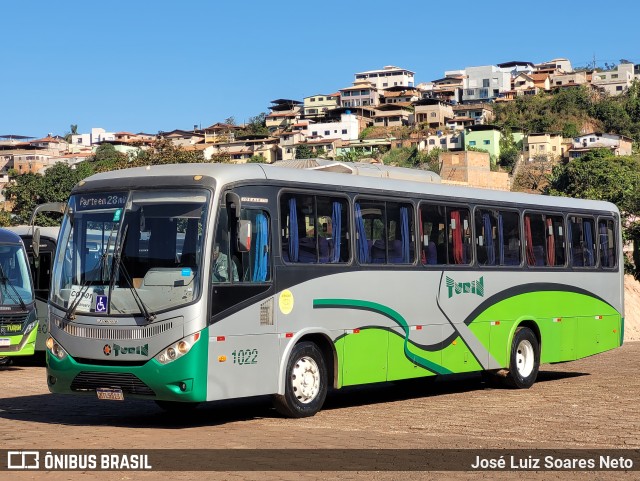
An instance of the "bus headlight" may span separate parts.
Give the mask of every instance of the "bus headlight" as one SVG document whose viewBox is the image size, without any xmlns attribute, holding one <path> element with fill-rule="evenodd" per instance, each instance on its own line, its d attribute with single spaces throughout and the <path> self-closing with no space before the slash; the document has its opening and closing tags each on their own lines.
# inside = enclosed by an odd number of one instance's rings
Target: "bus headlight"
<svg viewBox="0 0 640 481">
<path fill-rule="evenodd" d="M 162 364 L 166 364 L 175 360 L 187 354 L 195 343 L 200 339 L 200 332 L 186 337 L 162 350 L 155 358 L 159 362 Z"/>
<path fill-rule="evenodd" d="M 67 354 L 65 350 L 56 342 L 54 338 L 50 336 L 46 342 L 46 346 L 53 355 L 57 358 L 61 360 L 65 358 Z"/>
</svg>

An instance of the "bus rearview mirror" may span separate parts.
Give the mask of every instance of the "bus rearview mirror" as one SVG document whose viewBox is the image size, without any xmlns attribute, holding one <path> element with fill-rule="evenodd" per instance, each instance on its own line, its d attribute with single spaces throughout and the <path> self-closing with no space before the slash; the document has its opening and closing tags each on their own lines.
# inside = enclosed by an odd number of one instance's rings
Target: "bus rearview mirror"
<svg viewBox="0 0 640 481">
<path fill-rule="evenodd" d="M 34 230 L 32 238 L 32 248 L 34 255 L 34 259 L 38 259 L 39 255 L 40 243 L 40 230 L 37 226 Z"/>
</svg>

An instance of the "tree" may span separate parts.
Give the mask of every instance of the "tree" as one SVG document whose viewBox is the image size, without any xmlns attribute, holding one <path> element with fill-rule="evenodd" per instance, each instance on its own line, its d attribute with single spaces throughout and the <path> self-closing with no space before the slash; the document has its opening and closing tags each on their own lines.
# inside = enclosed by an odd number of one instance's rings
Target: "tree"
<svg viewBox="0 0 640 481">
<path fill-rule="evenodd" d="M 247 160 L 247 163 L 265 163 L 267 162 L 266 159 L 262 153 L 260 153 L 258 154 L 253 156 Z"/>
<path fill-rule="evenodd" d="M 16 177 L 11 185 L 5 189 L 6 198 L 14 204 L 13 211 L 15 216 L 14 221 L 19 224 L 26 224 L 29 220 L 33 210 L 37 205 L 47 202 L 66 202 L 74 185 L 84 178 L 92 173 L 92 169 L 87 166 L 71 169 L 66 163 L 58 163 L 45 171 L 44 175 L 28 173 Z M 57 225 L 60 219 L 42 214 L 38 216 L 37 223 L 41 225 Z"/>
<path fill-rule="evenodd" d="M 77 124 L 71 124 L 70 127 L 70 133 L 69 131 L 66 135 L 65 133 L 64 139 L 67 143 L 71 143 L 72 139 L 72 135 L 77 135 L 77 128 L 78 128 Z"/>
<path fill-rule="evenodd" d="M 309 159 L 314 157 L 314 154 L 312 148 L 305 144 L 300 144 L 296 146 L 295 153 L 295 159 Z"/>
<path fill-rule="evenodd" d="M 11 225 L 11 214 L 5 210 L 4 211 L 4 207 L 0 212 L 0 227 L 7 227 Z"/>
<path fill-rule="evenodd" d="M 343 154 L 337 156 L 336 159 L 337 160 L 345 162 L 356 162 L 369 155 L 364 151 L 364 148 L 360 147 L 354 147 L 356 148 L 351 148 Z"/>
<path fill-rule="evenodd" d="M 546 190 L 547 194 L 609 201 L 617 205 L 621 213 L 622 218 L 623 234 L 625 241 L 633 241 L 635 247 L 634 258 L 639 259 L 637 247 L 640 243 L 640 223 L 636 220 L 640 212 L 640 160 L 636 158 L 613 155 L 608 149 L 596 149 L 568 163 L 555 166 L 549 178 L 549 184 Z M 640 266 L 636 262 L 635 266 L 629 263 L 628 270 L 638 276 Z"/>
<path fill-rule="evenodd" d="M 543 193 L 547 186 L 549 181 L 548 177 L 551 173 L 552 165 L 545 154 L 538 154 L 530 161 L 524 163 L 519 169 L 514 182 L 513 190 L 534 193 Z"/>
<path fill-rule="evenodd" d="M 266 118 L 267 114 L 263 112 L 250 118 L 244 129 L 244 134 L 249 135 L 268 135 L 269 132 L 266 126 Z"/>
<path fill-rule="evenodd" d="M 233 116 L 227 117 L 224 121 L 225 124 L 235 126 L 236 124 L 235 117 Z"/>
<path fill-rule="evenodd" d="M 111 162 L 115 164 L 128 161 L 128 156 L 116 150 L 115 146 L 109 143 L 103 143 L 97 147 L 96 151 L 94 155 L 93 160 L 97 162 Z"/>
<path fill-rule="evenodd" d="M 137 153 L 132 160 L 132 166 L 155 165 L 181 163 L 192 163 L 205 162 L 203 151 L 199 150 L 187 150 L 175 145 L 171 140 L 163 138 L 156 141 L 152 149 L 142 150 Z"/>
</svg>

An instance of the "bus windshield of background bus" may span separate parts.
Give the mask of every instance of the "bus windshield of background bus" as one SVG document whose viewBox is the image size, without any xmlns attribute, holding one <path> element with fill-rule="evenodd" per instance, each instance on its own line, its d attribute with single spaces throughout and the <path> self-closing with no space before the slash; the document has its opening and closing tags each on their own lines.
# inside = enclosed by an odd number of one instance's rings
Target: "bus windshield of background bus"
<svg viewBox="0 0 640 481">
<path fill-rule="evenodd" d="M 59 242 L 60 246 L 54 268 L 51 293 L 51 302 L 72 312 L 103 314 L 139 314 L 143 311 L 157 312 L 188 303 L 197 298 L 201 287 L 200 269 L 202 262 L 204 230 L 209 193 L 204 190 L 178 190 L 164 191 L 155 190 L 111 193 L 78 194 L 71 197 L 68 212 L 63 220 Z"/>
<path fill-rule="evenodd" d="M 33 302 L 33 294 L 28 263 L 25 253 L 21 245 L 0 244 L 0 303 L 2 306 L 27 304 Z"/>
</svg>

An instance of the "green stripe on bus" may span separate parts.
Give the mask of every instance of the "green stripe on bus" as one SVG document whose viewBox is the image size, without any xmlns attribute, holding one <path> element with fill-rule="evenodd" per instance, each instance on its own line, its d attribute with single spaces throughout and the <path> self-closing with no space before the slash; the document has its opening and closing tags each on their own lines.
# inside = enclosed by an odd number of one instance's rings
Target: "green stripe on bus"
<svg viewBox="0 0 640 481">
<path fill-rule="evenodd" d="M 313 308 L 329 308 L 334 307 L 338 308 L 357 309 L 370 311 L 384 316 L 390 319 L 400 326 L 405 331 L 404 342 L 404 353 L 407 359 L 428 370 L 438 374 L 449 374 L 453 372 L 444 367 L 432 362 L 417 354 L 410 351 L 409 346 L 409 326 L 405 319 L 396 311 L 382 304 L 367 301 L 348 299 L 314 299 L 313 304 Z"/>
</svg>

